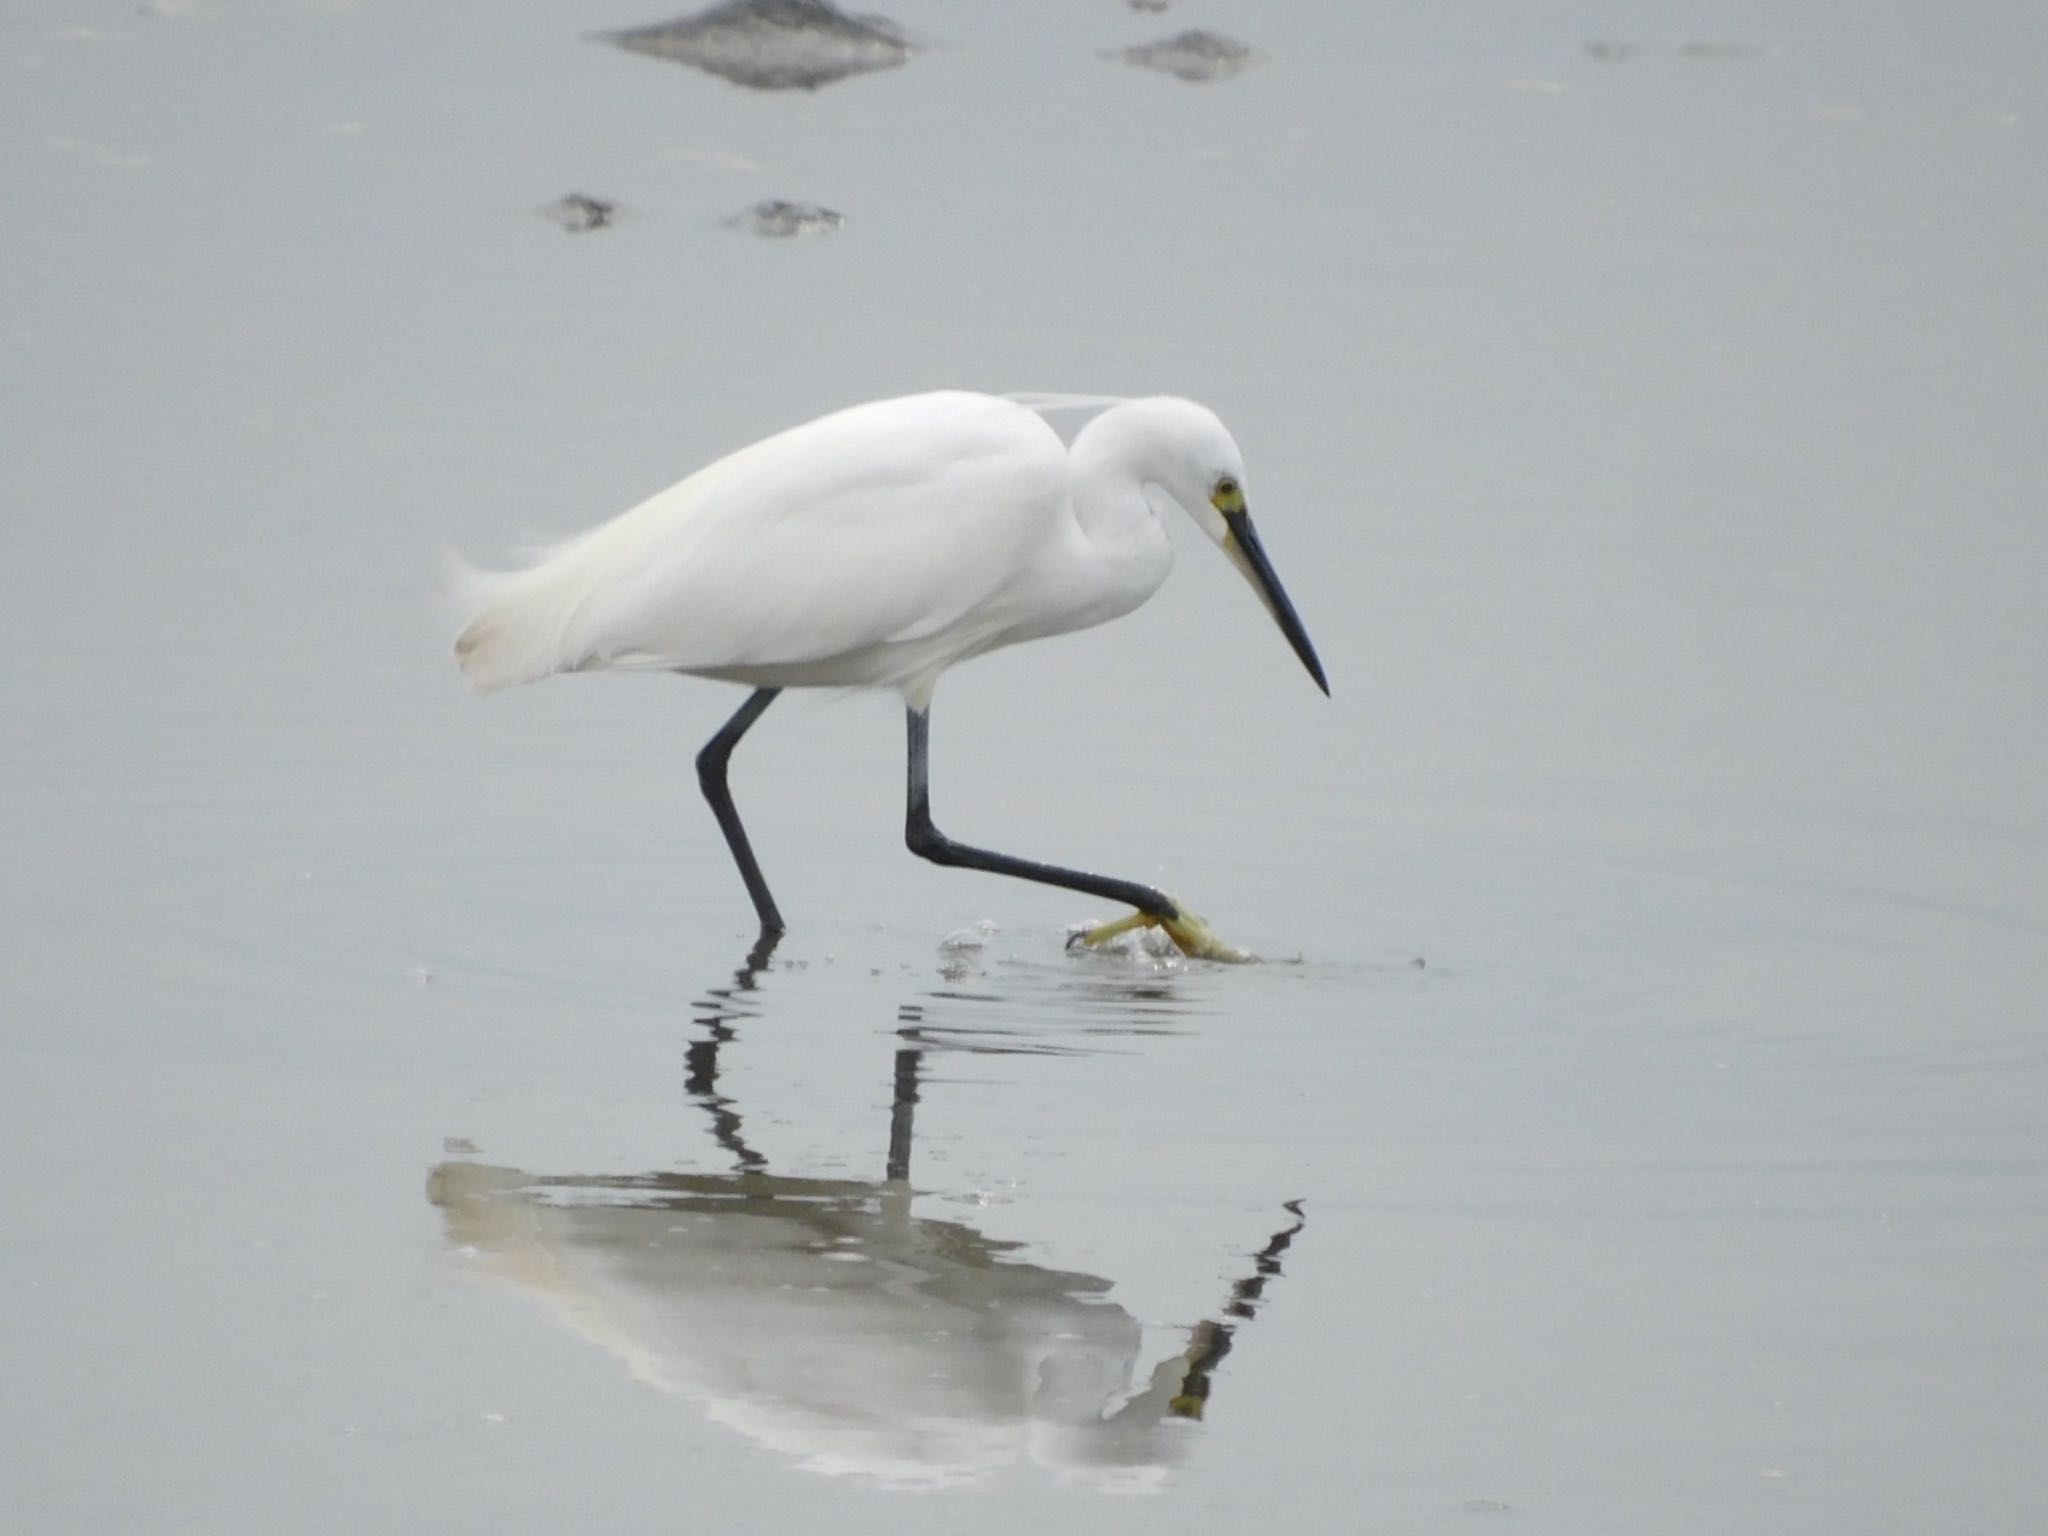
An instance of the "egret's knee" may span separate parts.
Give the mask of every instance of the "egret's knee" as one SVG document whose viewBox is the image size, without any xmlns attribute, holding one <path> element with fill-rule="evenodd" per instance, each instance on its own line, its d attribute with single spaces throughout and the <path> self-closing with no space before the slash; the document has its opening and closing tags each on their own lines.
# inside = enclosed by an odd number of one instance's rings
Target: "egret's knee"
<svg viewBox="0 0 2048 1536">
<path fill-rule="evenodd" d="M 909 850 L 920 857 L 936 863 L 944 864 L 953 863 L 954 845 L 925 817 L 913 817 L 907 821 L 905 841 Z"/>
</svg>

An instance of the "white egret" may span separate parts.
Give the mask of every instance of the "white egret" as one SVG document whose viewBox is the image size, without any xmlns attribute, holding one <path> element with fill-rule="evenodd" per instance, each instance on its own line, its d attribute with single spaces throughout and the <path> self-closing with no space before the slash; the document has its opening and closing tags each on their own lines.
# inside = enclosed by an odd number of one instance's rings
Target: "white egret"
<svg viewBox="0 0 2048 1536">
<path fill-rule="evenodd" d="M 465 678 L 481 692 L 571 671 L 666 670 L 749 685 L 754 691 L 697 756 L 698 775 L 769 939 L 785 929 L 726 785 L 732 749 L 785 687 L 893 687 L 902 693 L 908 714 L 907 846 L 926 860 L 1044 882 L 1133 906 L 1136 914 L 1087 934 L 1094 943 L 1136 926 L 1162 926 L 1187 953 L 1240 959 L 1179 902 L 1152 887 L 962 845 L 932 823 L 928 784 L 929 709 L 937 680 L 950 665 L 1003 646 L 1089 627 L 1131 612 L 1160 587 L 1172 560 L 1163 517 L 1176 507 L 1217 543 L 1251 584 L 1318 686 L 1329 693 L 1321 664 L 1252 527 L 1238 446 L 1210 409 L 1170 396 L 1116 401 L 1087 421 L 1069 447 L 1036 409 L 1017 400 L 966 392 L 940 392 L 857 405 L 772 436 L 719 460 L 608 522 L 546 552 L 524 570 L 461 573 L 464 620 L 454 651 Z"/>
</svg>

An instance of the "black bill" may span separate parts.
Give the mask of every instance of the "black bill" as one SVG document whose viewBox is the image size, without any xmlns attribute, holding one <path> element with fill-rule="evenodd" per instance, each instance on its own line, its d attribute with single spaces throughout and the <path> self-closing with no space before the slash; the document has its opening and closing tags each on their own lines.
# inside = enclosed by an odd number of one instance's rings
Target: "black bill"
<svg viewBox="0 0 2048 1536">
<path fill-rule="evenodd" d="M 1258 593 L 1295 652 L 1326 697 L 1330 691 L 1324 672 L 1304 628 L 1262 547 L 1246 510 L 1223 513 L 1230 535 L 1226 548 Z"/>
</svg>

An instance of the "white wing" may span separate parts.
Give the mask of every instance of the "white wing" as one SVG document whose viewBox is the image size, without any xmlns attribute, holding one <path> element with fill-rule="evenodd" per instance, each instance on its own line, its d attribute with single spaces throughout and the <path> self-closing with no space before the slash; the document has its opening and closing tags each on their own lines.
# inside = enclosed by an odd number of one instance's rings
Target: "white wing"
<svg viewBox="0 0 2048 1536">
<path fill-rule="evenodd" d="M 1009 626 L 1004 594 L 1040 544 L 1063 528 L 1069 508 L 1068 461 L 1059 437 L 1029 408 L 986 395 L 943 392 L 857 406 L 778 434 L 716 462 L 623 515 L 555 549 L 524 571 L 464 575 L 468 621 L 456 652 L 472 685 L 486 690 L 569 670 L 631 667 L 853 683 L 896 680 L 876 675 L 878 650 L 942 636 L 963 655 L 980 648 L 977 637 Z"/>
</svg>

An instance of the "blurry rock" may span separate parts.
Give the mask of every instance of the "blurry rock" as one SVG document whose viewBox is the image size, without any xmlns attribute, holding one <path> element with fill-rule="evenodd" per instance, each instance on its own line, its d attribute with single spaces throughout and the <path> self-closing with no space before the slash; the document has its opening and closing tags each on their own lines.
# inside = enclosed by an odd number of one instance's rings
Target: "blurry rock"
<svg viewBox="0 0 2048 1536">
<path fill-rule="evenodd" d="M 1155 14 L 1164 12 L 1168 7 L 1170 0 L 1127 0 L 1130 9 L 1138 12 Z"/>
<path fill-rule="evenodd" d="M 543 215 L 571 233 L 587 232 L 607 227 L 616 221 L 620 213 L 619 205 L 612 201 L 573 191 L 541 209 Z"/>
<path fill-rule="evenodd" d="M 743 211 L 728 221 L 733 226 L 765 238 L 807 237 L 829 234 L 842 227 L 846 219 L 841 213 L 815 204 L 778 200 L 765 200 Z"/>
<path fill-rule="evenodd" d="M 1157 70 L 1191 82 L 1206 82 L 1231 77 L 1255 62 L 1258 55 L 1246 45 L 1228 37 L 1202 29 L 1194 29 L 1148 44 L 1134 46 L 1109 56 L 1136 66 Z"/>
<path fill-rule="evenodd" d="M 1607 40 L 1592 40 L 1583 44 L 1583 50 L 1587 56 L 1597 61 L 1612 63 L 1624 62 L 1635 56 L 1638 50 L 1634 44 Z"/>
<path fill-rule="evenodd" d="M 761 90 L 814 89 L 850 76 L 901 65 L 914 51 L 900 29 L 884 18 L 849 16 L 825 0 L 729 0 L 701 13 L 664 23 L 596 35 L 625 49 L 690 65 L 738 84 Z"/>
</svg>

